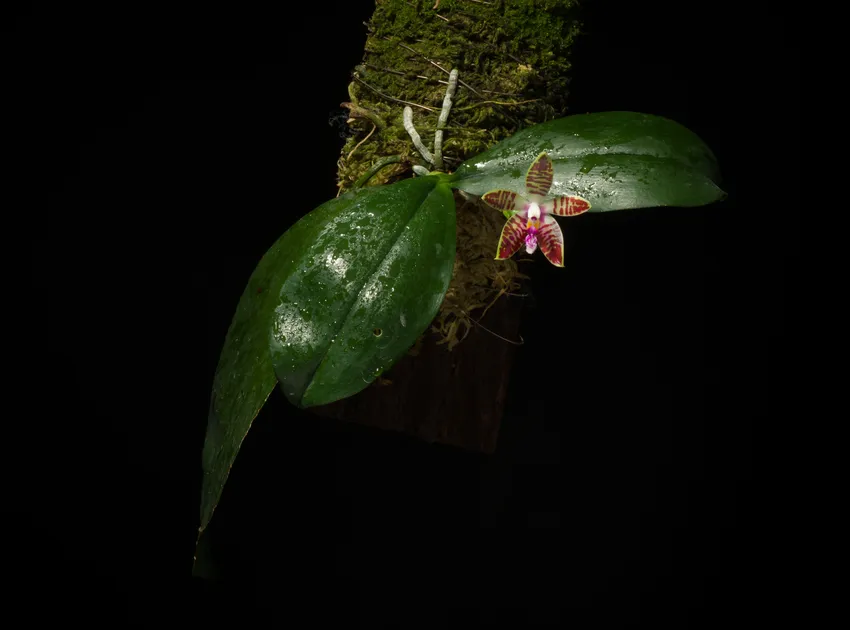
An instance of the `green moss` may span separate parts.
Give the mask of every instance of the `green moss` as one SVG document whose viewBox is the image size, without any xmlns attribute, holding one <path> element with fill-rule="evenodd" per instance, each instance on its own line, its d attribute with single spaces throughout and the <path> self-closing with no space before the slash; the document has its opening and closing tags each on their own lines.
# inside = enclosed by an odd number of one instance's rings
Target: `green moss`
<svg viewBox="0 0 850 630">
<path fill-rule="evenodd" d="M 403 100 L 432 109 L 413 108 L 413 123 L 430 149 L 450 70 L 457 67 L 460 79 L 442 146 L 447 171 L 524 127 L 566 114 L 570 47 L 578 33 L 577 0 L 546 0 L 473 2 L 469 0 L 441 0 L 435 11 L 434 0 L 378 0 L 370 23 L 363 61 L 355 70 L 349 92 L 352 104 L 349 123 L 357 132 L 345 142 L 338 165 L 339 190 L 343 192 L 386 156 L 401 155 L 401 161 L 380 170 L 367 185 L 379 185 L 410 176 L 413 164 L 429 166 L 415 150 L 402 124 Z M 470 326 L 469 315 L 482 310 L 502 291 L 515 292 L 519 276 L 515 261 L 495 262 L 493 256 L 504 219 L 499 212 L 470 203 L 458 204 L 458 256 L 453 280 L 435 325 L 452 347 Z M 382 129 L 375 121 L 387 123 Z"/>
</svg>

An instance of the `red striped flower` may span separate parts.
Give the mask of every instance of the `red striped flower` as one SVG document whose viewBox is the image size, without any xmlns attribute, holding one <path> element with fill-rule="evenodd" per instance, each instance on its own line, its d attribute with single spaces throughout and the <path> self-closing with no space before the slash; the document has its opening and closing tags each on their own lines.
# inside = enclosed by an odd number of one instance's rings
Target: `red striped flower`
<svg viewBox="0 0 850 630">
<path fill-rule="evenodd" d="M 563 266 L 563 235 L 559 226 L 552 215 L 563 216 L 574 216 L 587 211 L 591 206 L 587 200 L 577 196 L 547 197 L 551 188 L 554 174 L 553 164 L 544 151 L 532 163 L 526 175 L 526 196 L 507 190 L 496 190 L 485 193 L 482 197 L 483 201 L 492 207 L 512 214 L 503 228 L 498 246 L 496 260 L 503 260 L 511 257 L 524 243 L 528 254 L 533 253 L 538 246 L 549 261 L 556 266 Z"/>
</svg>

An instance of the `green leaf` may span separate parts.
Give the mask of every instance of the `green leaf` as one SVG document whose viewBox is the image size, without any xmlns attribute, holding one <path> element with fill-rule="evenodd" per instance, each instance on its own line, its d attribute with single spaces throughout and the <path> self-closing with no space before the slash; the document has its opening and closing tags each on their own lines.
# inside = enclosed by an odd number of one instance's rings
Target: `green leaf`
<svg viewBox="0 0 850 630">
<path fill-rule="evenodd" d="M 271 351 L 277 377 L 288 400 L 302 408 L 329 403 L 358 393 L 406 352 L 433 319 L 448 287 L 455 258 L 455 208 L 451 189 L 434 177 L 406 179 L 393 185 L 371 188 L 325 203 L 289 231 L 287 247 L 296 263 L 285 278 L 272 324 Z"/>
<path fill-rule="evenodd" d="M 661 117 L 631 112 L 606 112 L 568 116 L 524 129 L 464 163 L 450 176 L 443 179 L 452 186 L 475 196 L 497 189 L 506 189 L 524 194 L 526 169 L 543 150 L 554 161 L 555 177 L 549 196 L 578 195 L 590 201 L 593 212 L 660 206 L 700 206 L 722 199 L 726 195 L 718 186 L 720 175 L 714 155 L 698 136 L 678 123 Z"/>
<path fill-rule="evenodd" d="M 266 401 L 276 383 L 268 342 L 271 317 L 277 304 L 277 296 L 289 259 L 286 248 L 286 233 L 265 254 L 253 272 L 241 297 L 224 342 L 213 383 L 202 462 L 204 473 L 202 487 L 200 532 L 205 529 L 211 518 L 240 446 L 254 419 Z"/>
<path fill-rule="evenodd" d="M 323 204 L 297 222 L 265 254 L 247 283 L 224 343 L 214 381 L 203 455 L 203 478 L 200 532 L 208 525 L 241 444 L 279 377 L 285 396 L 295 404 L 304 407 L 328 403 L 361 391 L 405 352 L 432 321 L 448 287 L 455 256 L 455 207 L 451 189 L 434 176 L 354 191 Z"/>
</svg>

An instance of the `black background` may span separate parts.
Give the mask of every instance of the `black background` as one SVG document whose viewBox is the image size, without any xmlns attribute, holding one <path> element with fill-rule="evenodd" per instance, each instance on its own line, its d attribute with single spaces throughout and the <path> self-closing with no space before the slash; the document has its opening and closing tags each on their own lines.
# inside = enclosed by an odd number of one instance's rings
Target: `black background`
<svg viewBox="0 0 850 630">
<path fill-rule="evenodd" d="M 314 417 L 291 407 L 276 392 L 244 443 L 210 530 L 221 580 L 214 584 L 190 576 L 201 476 L 199 467 L 211 381 L 225 332 L 242 289 L 259 257 L 298 217 L 332 196 L 341 137 L 329 120 L 339 115 L 351 69 L 360 59 L 372 2 L 288 4 L 275 12 L 199 4 L 126 7 L 40 5 L 7 22 L 9 126 L 16 136 L 11 183 L 27 191 L 12 204 L 7 244 L 29 241 L 29 300 L 19 307 L 24 317 L 23 412 L 11 424 L 29 429 L 23 459 L 7 476 L 17 510 L 4 544 L 29 613 L 153 628 L 169 621 L 288 620 L 307 611 L 309 623 L 510 622 L 514 625 L 591 620 L 604 628 L 675 622 L 678 628 L 758 610 L 759 592 L 769 570 L 758 450 L 785 395 L 780 390 L 785 321 L 783 288 L 796 246 L 792 214 L 799 128 L 796 42 L 780 15 L 765 8 L 749 16 L 722 4 L 587 2 L 585 35 L 575 48 L 571 111 L 635 110 L 670 117 L 697 132 L 717 154 L 729 199 L 705 208 L 644 210 L 578 217 L 563 224 L 568 244 L 565 270 L 536 263 L 498 449 L 486 456 Z"/>
</svg>

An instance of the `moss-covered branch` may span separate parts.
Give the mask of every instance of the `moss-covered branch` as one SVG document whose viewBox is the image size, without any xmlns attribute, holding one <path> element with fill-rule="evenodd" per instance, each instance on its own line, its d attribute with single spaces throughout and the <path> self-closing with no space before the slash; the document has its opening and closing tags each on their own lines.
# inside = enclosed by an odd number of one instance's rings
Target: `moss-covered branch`
<svg viewBox="0 0 850 630">
<path fill-rule="evenodd" d="M 338 181 L 341 192 L 356 186 L 369 172 L 368 185 L 388 183 L 411 175 L 412 164 L 430 167 L 415 148 L 403 124 L 403 110 L 406 104 L 416 110 L 416 126 L 426 145 L 433 142 L 451 69 L 458 69 L 459 80 L 442 142 L 443 170 L 451 171 L 464 161 L 524 127 L 565 115 L 568 91 L 569 49 L 580 28 L 576 18 L 577 0 L 488 1 L 441 0 L 435 9 L 434 0 L 378 0 L 369 27 L 363 62 L 356 67 L 349 89 L 349 123 L 356 132 L 345 144 L 338 165 Z M 472 311 L 488 307 L 494 294 L 515 290 L 519 276 L 515 261 L 493 261 L 493 252 L 504 220 L 500 214 L 458 199 L 458 244 L 454 278 L 436 324 L 451 346 L 462 337 Z M 390 156 L 401 156 L 391 167 L 381 161 Z"/>
</svg>

